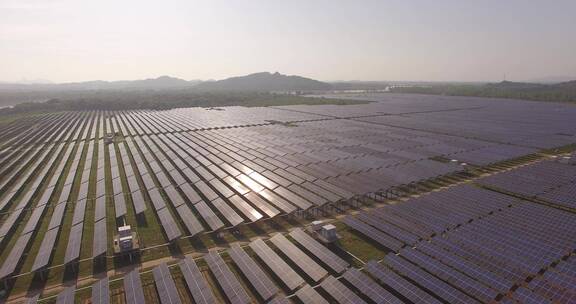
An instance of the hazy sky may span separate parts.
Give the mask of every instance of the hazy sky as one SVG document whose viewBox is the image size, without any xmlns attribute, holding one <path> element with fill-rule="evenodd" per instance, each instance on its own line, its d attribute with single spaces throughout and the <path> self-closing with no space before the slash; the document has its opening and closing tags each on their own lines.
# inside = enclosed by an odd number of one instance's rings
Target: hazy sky
<svg viewBox="0 0 576 304">
<path fill-rule="evenodd" d="M 344 1 L 330 0 L 168 0 L 160 1 L 132 0 L 0 0 L 0 80 L 46 79 L 58 82 L 100 79 L 109 80 L 138 79 L 169 75 L 186 79 L 216 79 L 262 71 L 276 71 L 327 80 L 353 79 L 372 80 L 501 80 L 504 74 L 513 81 L 551 76 L 576 76 L 576 0 L 551 0 L 545 1 L 523 0 L 423 0 L 419 1 L 355 0 Z"/>
</svg>

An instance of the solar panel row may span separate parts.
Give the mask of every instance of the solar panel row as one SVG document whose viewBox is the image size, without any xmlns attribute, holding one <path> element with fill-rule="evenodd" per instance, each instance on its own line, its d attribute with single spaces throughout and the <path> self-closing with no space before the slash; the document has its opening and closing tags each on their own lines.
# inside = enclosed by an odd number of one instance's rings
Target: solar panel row
<svg viewBox="0 0 576 304">
<path fill-rule="evenodd" d="M 166 263 L 163 263 L 156 267 L 152 270 L 158 294 L 160 301 L 164 304 L 168 304 L 181 303 L 181 301 L 173 279 Z"/>
<path fill-rule="evenodd" d="M 103 277 L 105 278 L 101 279 L 92 285 L 91 303 L 94 304 L 106 304 L 110 303 L 110 296 L 109 281 L 108 277 Z"/>
<path fill-rule="evenodd" d="M 56 302 L 58 304 L 74 304 L 75 302 L 75 293 L 76 289 L 74 285 L 67 287 L 57 295 Z"/>
<path fill-rule="evenodd" d="M 217 252 L 218 251 L 210 251 L 204 258 L 216 280 L 224 292 L 227 298 L 230 303 L 250 303 L 250 298 L 238 280 Z"/>
<path fill-rule="evenodd" d="M 45 193 L 51 193 L 47 197 L 45 194 L 37 204 L 38 207 L 26 224 L 21 235 L 5 260 L 4 263 L 0 269 L 0 279 L 12 275 L 22 258 L 22 254 L 28 245 L 39 223 L 41 216 L 46 208 L 49 197 L 55 192 L 55 188 L 49 188 L 45 189 Z M 22 208 L 19 208 L 9 216 L 0 229 L 0 244 L 8 239 L 7 233 L 12 230 L 21 213 L 24 209 L 22 205 Z M 60 177 L 64 169 L 63 162 L 56 168 L 53 176 L 49 179 L 52 181 Z M 66 160 L 72 151 L 71 146 L 69 146 L 61 159 Z M 49 239 L 55 240 L 56 232 L 53 232 L 48 235 Z M 48 251 L 41 251 L 39 255 L 48 255 Z M 56 166 L 56 161 L 53 157 L 52 166 Z M 63 146 L 56 151 L 61 154 Z M 33 187 L 37 187 L 36 183 Z"/>
<path fill-rule="evenodd" d="M 325 299 L 315 290 L 309 285 L 305 285 L 305 286 L 299 289 L 295 294 L 298 299 L 304 304 L 328 304 L 329 302 Z"/>
<path fill-rule="evenodd" d="M 559 205 L 572 208 L 576 207 L 573 199 L 576 187 L 576 165 L 555 160 L 547 160 L 516 169 L 490 176 L 482 179 L 480 183 L 484 185 L 498 188 L 528 196 L 540 198 Z"/>
<path fill-rule="evenodd" d="M 400 304 L 404 302 L 382 287 L 365 274 L 358 270 L 354 268 L 350 268 L 343 274 L 343 278 L 348 282 L 355 288 L 372 300 L 373 302 L 378 303 Z"/>
<path fill-rule="evenodd" d="M 279 233 L 270 239 L 270 240 L 278 249 L 284 255 L 296 265 L 309 277 L 315 282 L 318 282 L 329 273 L 319 265 L 312 259 L 280 233 Z"/>
<path fill-rule="evenodd" d="M 309 252 L 321 262 L 329 267 L 334 273 L 339 274 L 345 271 L 349 267 L 349 263 L 345 261 L 341 258 L 322 245 L 317 241 L 299 228 L 293 230 L 289 235 L 305 249 Z"/>
<path fill-rule="evenodd" d="M 545 121 L 553 125 L 555 131 L 568 134 L 573 128 L 567 123 L 557 123 L 548 108 L 537 107 L 545 116 L 540 118 L 522 113 L 518 122 L 537 118 L 537 122 L 522 130 L 503 131 L 505 137 L 495 138 L 496 130 L 507 130 L 511 128 L 475 130 L 480 121 L 464 124 L 463 130 L 447 130 L 466 137 L 443 136 L 414 129 L 444 130 L 444 113 L 426 113 L 359 118 L 372 123 L 373 128 L 366 128 L 367 123 L 348 120 L 332 120 L 298 123 L 305 127 L 286 128 L 280 125 L 255 125 L 242 116 L 232 120 L 254 126 L 250 128 L 208 129 L 200 126 L 226 122 L 231 113 L 244 113 L 254 119 L 263 113 L 303 120 L 319 116 L 275 109 L 208 111 L 210 118 L 192 122 L 186 114 L 206 113 L 204 109 L 185 109 L 170 111 L 138 111 L 99 113 L 71 113 L 50 116 L 40 121 L 45 126 L 13 141 L 23 146 L 21 157 L 11 158 L 17 154 L 0 152 L 1 161 L 25 175 L 16 184 L 25 182 L 33 171 L 25 171 L 16 161 L 23 164 L 45 155 L 46 149 L 38 153 L 27 145 L 60 142 L 65 138 L 76 138 L 82 143 L 71 161 L 71 168 L 79 167 L 82 153 L 91 155 L 96 141 L 80 141 L 103 135 L 105 131 L 120 131 L 126 134 L 139 135 L 128 141 L 136 166 L 129 170 L 138 170 L 146 176 L 144 185 L 159 189 L 158 209 L 163 213 L 159 218 L 169 239 L 176 239 L 181 232 L 172 215 L 196 215 L 192 210 L 178 209 L 186 199 L 179 191 L 171 192 L 176 186 L 187 185 L 206 200 L 204 212 L 197 212 L 230 225 L 266 214 L 270 217 L 308 207 L 334 201 L 350 195 L 366 193 L 458 171 L 460 167 L 425 159 L 439 154 L 431 153 L 435 146 L 449 155 L 475 155 L 491 162 L 516 156 L 532 150 L 468 139 L 474 137 L 532 145 L 539 147 L 568 142 L 552 134 L 547 140 L 540 136 L 529 139 L 536 129 L 531 127 Z M 442 195 L 426 199 L 405 208 L 392 207 L 359 216 L 358 226 L 374 236 L 379 232 L 378 240 L 400 250 L 405 244 L 414 245 L 421 239 L 431 239 L 434 233 L 449 233 L 449 239 L 433 241 L 426 250 L 417 248 L 431 258 L 404 250 L 404 257 L 444 279 L 455 279 L 452 283 L 470 287 L 476 297 L 489 296 L 489 292 L 455 272 L 439 267 L 437 262 L 468 266 L 462 272 L 492 288 L 500 288 L 557 260 L 560 255 L 572 249 L 566 237 L 543 238 L 547 234 L 561 232 L 534 217 L 541 210 L 517 209 L 514 202 L 497 199 L 479 202 L 462 199 L 475 193 L 467 191 L 457 193 L 452 200 Z M 72 222 L 65 260 L 71 262 L 78 258 L 86 205 L 91 203 L 89 188 L 94 186 L 97 198 L 104 188 L 99 143 L 96 185 L 88 186 L 89 171 L 80 172 L 79 182 L 73 168 L 63 180 L 63 191 L 46 196 L 55 200 L 55 206 L 39 205 L 33 212 L 10 258 L 28 247 L 35 225 L 45 212 L 53 212 L 48 229 L 34 264 L 40 269 L 48 265 L 67 206 L 73 206 Z M 2 202 L 9 196 L 6 206 L 12 209 L 5 227 L 11 227 L 23 213 L 20 208 L 35 194 L 29 192 L 20 196 L 4 195 Z M 506 229 L 516 232 L 528 221 L 536 223 L 526 236 L 515 241 Z M 119 162 L 112 161 L 113 195 L 121 188 Z M 502 127 L 513 106 L 501 106 L 505 111 L 496 115 L 491 122 Z M 105 230 L 105 210 L 100 207 L 95 220 L 95 231 Z M 558 216 L 563 229 L 572 229 L 569 218 L 554 214 L 543 216 L 548 219 Z M 203 223 L 181 219 L 191 234 Z M 455 106 L 448 101 L 443 100 L 430 108 L 443 109 Z M 412 107 L 392 101 L 391 106 L 402 112 Z M 94 252 L 103 253 L 105 240 L 98 245 L 95 237 Z M 118 197 L 117 215 L 124 214 L 120 201 L 133 195 Z M 228 177 L 237 184 L 236 189 L 218 180 Z M 482 273 L 469 264 L 478 264 L 489 269 L 488 273 Z M 409 128 L 403 129 L 379 125 L 380 121 Z M 0 182 L 10 184 L 11 178 L 0 174 Z M 235 205 L 228 199 L 232 193 L 240 199 Z M 449 209 L 456 201 L 463 201 L 454 212 Z M 520 254 L 518 261 L 507 258 L 509 254 Z M 471 107 L 465 111 L 482 112 L 481 107 Z M 63 203 L 76 196 L 80 198 L 77 203 Z M 459 119 L 464 118 L 456 108 L 453 115 Z M 550 180 L 567 178 L 562 172 Z M 477 250 L 483 257 L 470 254 L 470 250 Z M 464 227 L 453 234 L 453 229 L 464 223 Z M 0 239 L 4 242 L 12 235 L 2 235 Z M 22 257 L 15 257 L 8 262 L 19 262 Z M 479 220 L 488 227 L 473 224 Z M 328 107 L 334 113 L 340 115 L 338 110 Z M 499 211 L 511 209 L 516 211 L 509 213 Z M 359 113 L 367 110 L 359 106 Z M 413 117 L 427 117 L 419 121 Z M 486 235 L 498 234 L 494 239 Z M 189 168 L 188 174 L 179 173 Z M 191 177 L 198 180 L 186 182 Z M 492 216 L 493 211 L 502 216 Z M 79 189 L 77 196 L 72 189 Z"/>
<path fill-rule="evenodd" d="M 250 283 L 256 292 L 264 301 L 268 300 L 278 292 L 278 288 L 274 284 L 260 267 L 238 244 L 234 244 L 228 251 L 228 253 L 232 259 Z"/>
<path fill-rule="evenodd" d="M 324 279 L 320 285 L 337 303 L 348 304 L 367 303 L 349 289 L 343 284 L 332 276 L 328 276 L 325 280 Z"/>
<path fill-rule="evenodd" d="M 126 303 L 130 304 L 134 304 L 145 303 L 145 298 L 138 269 L 134 269 L 124 276 L 123 283 Z"/>
<path fill-rule="evenodd" d="M 179 267 L 182 272 L 188 288 L 195 302 L 199 304 L 212 304 L 217 302 L 208 284 L 199 269 L 195 262 L 190 258 L 185 258 L 179 263 Z"/>
<path fill-rule="evenodd" d="M 268 268 L 271 269 L 275 276 L 279 278 L 282 283 L 290 290 L 294 290 L 304 283 L 304 279 L 299 275 L 280 257 L 261 239 L 253 240 L 249 245 L 251 248 Z"/>
</svg>

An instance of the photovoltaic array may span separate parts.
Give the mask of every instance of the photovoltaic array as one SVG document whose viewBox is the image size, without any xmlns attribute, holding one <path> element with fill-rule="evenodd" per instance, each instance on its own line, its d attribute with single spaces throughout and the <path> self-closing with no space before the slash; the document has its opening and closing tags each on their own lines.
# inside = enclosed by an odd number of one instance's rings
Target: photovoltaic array
<svg viewBox="0 0 576 304">
<path fill-rule="evenodd" d="M 128 222 L 136 232 L 144 231 L 141 253 L 152 247 L 167 246 L 177 250 L 189 238 L 195 240 L 282 217 L 310 217 L 335 211 L 343 213 L 360 202 L 379 200 L 392 193 L 427 183 L 440 184 L 479 172 L 489 174 L 468 184 L 452 186 L 397 203 L 363 210 L 340 220 L 363 240 L 388 253 L 381 262 L 369 261 L 362 270 L 355 269 L 341 252 L 330 250 L 302 228 L 233 246 L 225 253 L 212 250 L 202 258 L 208 267 L 200 267 L 189 257 L 178 263 L 183 285 L 173 278 L 170 269 L 174 265 L 160 264 L 152 269 L 153 289 L 162 303 L 179 303 L 183 293 L 177 290 L 181 284 L 196 303 L 215 303 L 224 300 L 234 303 L 262 302 L 283 303 L 297 299 L 303 303 L 420 302 L 464 303 L 505 301 L 571 302 L 574 298 L 574 275 L 576 168 L 573 154 L 551 158 L 549 152 L 576 143 L 576 108 L 570 105 L 493 99 L 383 94 L 369 94 L 360 97 L 376 101 L 369 104 L 266 107 L 186 108 L 166 110 L 96 111 L 63 112 L 24 117 L 0 129 L 0 281 L 11 281 L 21 273 L 40 276 L 57 267 L 73 268 L 81 261 L 102 261 L 113 255 L 113 237 L 119 225 Z M 142 304 L 146 299 L 139 272 L 135 270 L 123 276 L 124 301 Z M 108 303 L 110 296 L 108 279 L 101 279 L 92 285 L 92 303 Z M 71 286 L 56 296 L 62 304 L 79 297 Z M 523 159 L 527 165 L 497 173 L 502 163 Z"/>
</svg>

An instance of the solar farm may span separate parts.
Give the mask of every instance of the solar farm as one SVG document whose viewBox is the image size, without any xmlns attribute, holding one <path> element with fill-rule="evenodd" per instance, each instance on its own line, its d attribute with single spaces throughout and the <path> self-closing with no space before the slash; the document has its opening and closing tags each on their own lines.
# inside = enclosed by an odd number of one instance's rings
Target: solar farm
<svg viewBox="0 0 576 304">
<path fill-rule="evenodd" d="M 268 107 L 177 108 L 168 110 L 84 111 L 57 112 L 24 117 L 0 128 L 0 302 L 17 303 L 491 303 L 576 303 L 576 106 L 568 104 L 477 98 L 383 94 L 337 96 L 373 102 L 353 105 L 301 105 Z M 336 240 L 322 235 L 324 229 L 334 229 Z M 122 248 L 125 241 L 130 240 L 130 249 Z"/>
</svg>

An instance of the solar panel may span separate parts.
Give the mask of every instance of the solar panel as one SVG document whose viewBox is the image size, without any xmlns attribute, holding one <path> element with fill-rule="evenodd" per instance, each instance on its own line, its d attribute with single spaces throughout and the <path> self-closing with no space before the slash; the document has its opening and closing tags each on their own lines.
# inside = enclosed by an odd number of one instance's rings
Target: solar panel
<svg viewBox="0 0 576 304">
<path fill-rule="evenodd" d="M 183 175 L 178 172 L 180 171 L 173 170 L 169 172 L 172 177 L 174 180 L 175 185 L 180 185 L 186 183 L 188 183 L 187 182 Z"/>
<path fill-rule="evenodd" d="M 146 189 L 150 189 L 155 188 L 155 185 L 151 176 L 147 173 L 142 175 L 143 182 L 145 186 Z M 140 172 L 146 172 L 141 170 L 140 170 Z"/>
<path fill-rule="evenodd" d="M 348 216 L 343 219 L 344 223 L 349 226 L 353 229 L 358 231 L 383 246 L 392 250 L 397 251 L 404 245 L 399 241 L 360 221 L 350 216 Z"/>
<path fill-rule="evenodd" d="M 128 175 L 128 172 L 126 172 L 127 177 L 127 181 L 131 192 L 137 191 L 140 188 L 135 175 Z M 127 167 L 130 168 L 131 170 L 131 167 Z"/>
<path fill-rule="evenodd" d="M 106 198 L 105 196 L 101 196 L 96 199 L 94 203 L 94 214 L 95 212 L 94 221 L 98 221 L 106 217 Z"/>
<path fill-rule="evenodd" d="M 238 303 L 250 303 L 251 299 L 243 288 L 239 281 L 228 267 L 224 261 L 216 251 L 211 251 L 203 257 L 204 259 L 229 301 L 234 304 Z"/>
<path fill-rule="evenodd" d="M 328 202 L 327 200 L 313 193 L 298 185 L 294 184 L 288 187 L 288 189 L 302 197 L 311 202 L 316 206 L 320 206 Z"/>
<path fill-rule="evenodd" d="M 326 265 L 336 273 L 339 274 L 341 273 L 349 267 L 349 263 L 345 261 L 341 258 L 325 247 L 317 241 L 312 237 L 303 231 L 299 227 L 293 231 L 289 235 L 304 248 L 315 256 L 319 260 Z"/>
<path fill-rule="evenodd" d="M 275 206 L 280 209 L 284 212 L 288 214 L 293 212 L 297 210 L 297 208 L 279 196 L 274 193 L 274 192 L 267 189 L 265 189 L 261 191 L 260 190 L 259 194 L 274 205 Z"/>
<path fill-rule="evenodd" d="M 194 236 L 203 231 L 204 231 L 204 229 L 202 225 L 198 220 L 195 215 L 188 206 L 184 204 L 176 208 L 179 215 L 189 232 L 191 236 Z"/>
<path fill-rule="evenodd" d="M 112 187 L 114 194 L 116 194 L 121 193 L 123 190 L 122 186 L 122 182 L 120 178 L 119 177 L 112 179 L 113 185 L 113 189 Z"/>
<path fill-rule="evenodd" d="M 252 192 L 249 193 L 247 193 L 244 197 L 253 204 L 259 209 L 263 212 L 269 217 L 271 218 L 279 214 L 281 212 L 278 210 L 263 199 L 256 194 Z"/>
<path fill-rule="evenodd" d="M 264 187 L 263 187 L 259 184 L 246 175 L 242 174 L 237 177 L 245 186 L 246 186 L 250 189 L 255 192 L 258 192 L 264 190 Z"/>
<path fill-rule="evenodd" d="M 220 165 L 227 173 L 234 177 L 235 177 L 242 173 L 236 169 L 229 164 L 228 163 L 224 163 Z M 222 179 L 224 179 L 223 177 Z"/>
<path fill-rule="evenodd" d="M 393 289 L 414 303 L 431 303 L 438 304 L 442 303 L 431 295 L 427 293 L 392 271 L 384 267 L 373 260 L 364 265 L 369 273 L 380 281 Z"/>
<path fill-rule="evenodd" d="M 200 182 L 196 182 L 195 185 L 198 189 L 204 196 L 209 201 L 211 201 L 219 197 L 217 193 L 213 190 L 203 181 L 198 181 Z"/>
<path fill-rule="evenodd" d="M 189 201 L 193 204 L 194 204 L 202 200 L 202 199 L 196 190 L 194 190 L 191 185 L 186 183 L 179 186 L 182 191 L 188 200 Z"/>
<path fill-rule="evenodd" d="M 52 214 L 51 220 L 48 227 L 48 231 L 56 227 L 60 226 L 63 216 L 67 204 L 65 202 L 57 205 L 56 206 Z"/>
<path fill-rule="evenodd" d="M 240 194 L 243 195 L 251 191 L 250 190 L 250 189 L 245 186 L 241 183 L 235 179 L 229 176 L 229 177 L 224 178 L 223 181 L 227 184 L 233 189 Z"/>
<path fill-rule="evenodd" d="M 281 187 L 277 187 L 274 191 L 276 193 L 280 195 L 290 202 L 291 203 L 297 206 L 302 210 L 306 210 L 312 207 L 313 205 L 304 199 L 285 188 Z"/>
<path fill-rule="evenodd" d="M 304 304 L 328 304 L 329 302 L 324 299 L 320 294 L 309 285 L 305 285 L 304 287 L 298 290 L 295 294 L 298 299 Z"/>
<path fill-rule="evenodd" d="M 169 208 L 165 208 L 157 212 L 158 217 L 168 240 L 169 241 L 173 241 L 177 239 L 181 236 L 181 233 L 172 215 L 168 209 Z"/>
<path fill-rule="evenodd" d="M 237 161 L 234 162 L 230 164 L 235 167 L 237 169 L 245 174 L 249 174 L 255 171 L 253 170 L 247 166 L 246 166 L 241 163 Z M 242 157 L 242 162 L 246 163 L 244 159 Z M 230 153 L 230 155 L 234 156 L 234 154 Z"/>
<path fill-rule="evenodd" d="M 81 200 L 82 200 L 86 199 L 88 192 L 88 187 L 89 183 L 86 181 L 87 182 L 83 182 L 80 186 L 79 191 L 77 198 Z M 86 171 L 82 174 L 85 175 L 81 178 L 84 180 L 84 176 L 86 175 Z"/>
<path fill-rule="evenodd" d="M 190 184 L 184 183 L 186 184 L 182 184 L 179 186 L 182 191 L 186 196 L 191 203 L 194 204 L 202 200 L 202 199 L 198 193 L 194 190 Z"/>
<path fill-rule="evenodd" d="M 136 304 L 145 303 L 145 297 L 140 278 L 140 274 L 138 270 L 139 269 L 135 269 L 130 272 L 124 276 L 123 282 L 126 304 Z"/>
<path fill-rule="evenodd" d="M 447 267 L 442 263 L 418 251 L 409 249 L 401 250 L 401 256 L 405 258 L 439 278 L 447 282 L 449 282 L 455 287 L 465 291 L 470 295 L 478 299 L 483 302 L 489 302 L 496 298 L 498 292 L 467 276 L 457 270 Z"/>
<path fill-rule="evenodd" d="M 68 243 L 65 254 L 64 263 L 67 264 L 78 259 L 80 255 L 80 248 L 82 240 L 83 224 L 81 223 L 76 225 L 71 228 L 70 233 L 68 239 Z"/>
<path fill-rule="evenodd" d="M 326 190 L 319 186 L 314 183 L 306 182 L 301 185 L 305 188 L 305 189 L 321 196 L 328 200 L 330 202 L 336 202 L 341 200 L 343 198 L 338 195 L 335 194 L 330 191 Z"/>
<path fill-rule="evenodd" d="M 106 253 L 107 249 L 107 228 L 106 219 L 104 218 L 94 224 L 93 247 L 93 252 L 92 256 L 94 257 L 102 255 Z"/>
<path fill-rule="evenodd" d="M 353 198 L 354 194 L 336 186 L 326 181 L 322 180 L 317 180 L 314 184 L 319 186 L 346 199 L 348 199 Z"/>
<path fill-rule="evenodd" d="M 480 269 L 473 263 L 457 255 L 456 252 L 449 252 L 444 250 L 436 244 L 432 243 L 419 244 L 418 250 L 425 253 L 430 256 L 432 256 L 443 263 L 464 273 L 480 282 L 484 282 L 486 285 L 491 286 L 496 290 L 502 291 L 509 290 L 516 282 L 511 278 L 506 278 L 489 271 L 484 271 Z"/>
<path fill-rule="evenodd" d="M 320 285 L 327 293 L 339 303 L 347 304 L 366 303 L 366 302 L 335 278 L 329 275 Z"/>
<path fill-rule="evenodd" d="M 119 218 L 124 216 L 127 214 L 127 210 L 124 195 L 123 193 L 119 193 L 114 196 L 114 203 L 116 218 Z"/>
<path fill-rule="evenodd" d="M 110 303 L 110 295 L 109 282 L 108 277 L 104 277 L 92 285 L 92 290 L 91 303 L 94 304 L 106 304 Z"/>
<path fill-rule="evenodd" d="M 58 229 L 52 229 L 45 233 L 43 237 L 42 242 L 39 249 L 31 270 L 32 271 L 36 271 L 48 265 L 57 236 L 59 232 Z"/>
<path fill-rule="evenodd" d="M 74 297 L 75 299 L 75 286 L 69 286 L 59 293 L 56 299 L 56 303 L 59 304 L 74 304 L 75 302 Z"/>
<path fill-rule="evenodd" d="M 390 254 L 385 257 L 386 262 L 401 273 L 416 282 L 420 285 L 433 292 L 451 303 L 479 303 L 479 302 L 432 275 L 397 255 L 390 255 Z"/>
<path fill-rule="evenodd" d="M 386 222 L 381 219 L 370 212 L 370 214 L 367 212 L 361 212 L 356 218 L 378 229 L 388 235 L 393 237 L 398 240 L 402 241 L 403 243 L 412 245 L 418 242 L 419 238 L 415 235 L 410 232 L 401 229 L 396 226 Z"/>
<path fill-rule="evenodd" d="M 278 187 L 278 184 L 273 181 L 272 180 L 257 172 L 253 172 L 248 176 L 260 184 L 271 190 L 276 189 L 274 188 Z"/>
<path fill-rule="evenodd" d="M 273 171 L 273 174 L 267 174 L 267 172 L 263 172 L 263 176 L 264 175 L 276 181 L 281 184 L 278 180 L 273 178 L 273 176 L 274 175 L 279 176 L 280 176 L 285 179 L 290 181 L 290 184 L 294 183 L 299 184 L 303 183 L 304 181 L 305 180 L 283 169 L 277 169 Z M 288 185 L 284 187 L 288 187 L 290 185 Z"/>
<path fill-rule="evenodd" d="M 159 191 L 157 188 L 152 188 L 154 189 L 149 189 L 148 192 L 150 199 L 153 205 L 156 210 L 160 210 L 166 207 L 164 200 Z"/>
<path fill-rule="evenodd" d="M 200 167 L 195 168 L 198 173 L 204 180 L 209 181 L 215 178 L 214 177 L 208 170 L 207 171 L 204 167 L 200 166 Z"/>
<path fill-rule="evenodd" d="M 163 263 L 156 267 L 152 271 L 158 293 L 161 303 L 166 304 L 181 303 L 180 298 L 173 279 L 166 263 Z"/>
<path fill-rule="evenodd" d="M 140 214 L 144 212 L 147 208 L 141 191 L 139 189 L 131 194 L 135 212 L 136 214 Z"/>
<path fill-rule="evenodd" d="M 228 198 L 234 195 L 235 193 L 229 188 L 225 185 L 219 180 L 218 179 L 214 179 L 209 182 L 216 190 L 220 195 L 226 198 Z"/>
<path fill-rule="evenodd" d="M 224 224 L 217 216 L 208 206 L 204 201 L 201 201 L 193 206 L 196 208 L 196 209 L 200 214 L 206 223 L 207 223 L 211 230 L 215 231 L 225 226 L 224 225 Z"/>
<path fill-rule="evenodd" d="M 0 236 L 4 237 L 8 235 L 15 227 L 15 223 L 19 220 L 21 215 L 24 211 L 24 208 L 19 208 L 12 212 L 0 228 Z M 29 230 L 31 229 L 26 229 Z"/>
<path fill-rule="evenodd" d="M 278 289 L 253 259 L 235 242 L 228 251 L 228 253 L 232 259 L 241 271 L 244 276 L 248 279 L 252 286 L 264 301 L 268 300 L 278 292 Z"/>
<path fill-rule="evenodd" d="M 314 182 L 317 178 L 298 169 L 294 167 L 289 167 L 285 170 L 288 172 L 294 175 L 295 176 L 297 176 L 302 179 L 310 182 Z"/>
<path fill-rule="evenodd" d="M 164 190 L 175 208 L 185 203 L 184 201 L 176 189 L 176 188 L 175 188 L 171 186 L 164 188 Z"/>
<path fill-rule="evenodd" d="M 513 297 L 520 303 L 536 304 L 547 303 L 554 303 L 548 299 L 547 298 L 536 293 L 524 287 L 520 287 L 514 292 Z"/>
<path fill-rule="evenodd" d="M 38 224 L 42 216 L 47 205 L 43 203 L 43 205 L 36 207 L 32 213 L 32 214 L 28 220 L 25 227 L 22 231 L 21 234 L 26 234 L 33 231 L 37 229 Z"/>
<path fill-rule="evenodd" d="M 270 239 L 270 240 L 279 250 L 281 252 L 285 255 L 315 282 L 318 282 L 328 274 L 326 270 L 319 265 L 280 233 L 279 233 Z"/>
<path fill-rule="evenodd" d="M 32 233 L 27 233 L 29 234 L 21 235 L 20 238 L 16 242 L 4 262 L 1 269 L 0 267 L 0 279 L 5 278 L 10 275 L 14 272 L 26 248 L 31 237 Z"/>
<path fill-rule="evenodd" d="M 297 274 L 287 263 L 283 260 L 261 239 L 256 239 L 258 240 L 252 241 L 249 245 L 252 249 L 258 256 L 273 272 L 286 286 L 290 291 L 295 289 L 304 283 L 304 279 Z"/>
<path fill-rule="evenodd" d="M 195 183 L 201 180 L 200 179 L 190 168 L 187 168 L 182 171 L 187 178 L 188 178 L 191 183 Z"/>
<path fill-rule="evenodd" d="M 210 287 L 209 286 L 193 259 L 189 258 L 186 258 L 179 263 L 180 269 L 182 272 L 187 285 L 190 292 L 193 298 L 195 303 L 200 304 L 212 304 L 216 303 L 216 301 Z"/>
<path fill-rule="evenodd" d="M 244 199 L 237 195 L 235 195 L 231 197 L 230 196 L 229 200 L 241 213 L 251 221 L 253 222 L 258 220 L 262 218 L 264 216 L 260 213 L 245 201 Z"/>
<path fill-rule="evenodd" d="M 373 302 L 378 303 L 403 304 L 401 303 L 405 303 L 389 292 L 374 281 L 372 279 L 355 268 L 350 268 L 344 273 L 343 278 L 351 284 L 355 288 L 372 300 Z"/>
<path fill-rule="evenodd" d="M 112 179 L 115 179 L 120 176 L 120 172 L 118 171 L 118 167 L 117 165 L 113 165 L 110 169 L 110 174 L 112 177 Z M 116 188 L 115 186 L 114 188 Z"/>
<path fill-rule="evenodd" d="M 224 217 L 230 224 L 233 227 L 238 225 L 243 222 L 244 222 L 243 218 L 236 213 L 229 205 L 220 198 L 214 199 L 216 200 L 211 201 L 211 203 Z"/>
<path fill-rule="evenodd" d="M 268 302 L 268 304 L 288 304 L 292 303 L 285 297 L 280 295 L 278 296 L 277 296 Z"/>
</svg>

